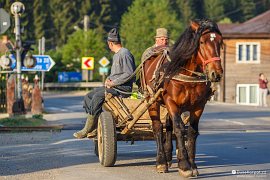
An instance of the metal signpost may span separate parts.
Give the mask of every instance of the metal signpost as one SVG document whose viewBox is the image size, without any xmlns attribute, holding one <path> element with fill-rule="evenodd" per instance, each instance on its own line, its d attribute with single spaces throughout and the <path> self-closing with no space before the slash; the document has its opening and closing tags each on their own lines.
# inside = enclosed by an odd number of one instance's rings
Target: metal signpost
<svg viewBox="0 0 270 180">
<path fill-rule="evenodd" d="M 44 55 L 45 53 L 45 37 L 41 37 L 43 38 L 39 39 L 39 55 Z M 46 71 L 42 71 L 41 74 L 41 89 L 43 92 L 44 86 L 45 72 Z"/>
<path fill-rule="evenodd" d="M 107 66 L 111 63 L 110 62 L 106 57 L 102 57 L 99 61 L 99 63 L 102 67 L 99 68 L 99 73 L 102 77 L 102 81 L 105 82 L 105 76 L 108 75 L 108 71 L 109 71 Z"/>
</svg>

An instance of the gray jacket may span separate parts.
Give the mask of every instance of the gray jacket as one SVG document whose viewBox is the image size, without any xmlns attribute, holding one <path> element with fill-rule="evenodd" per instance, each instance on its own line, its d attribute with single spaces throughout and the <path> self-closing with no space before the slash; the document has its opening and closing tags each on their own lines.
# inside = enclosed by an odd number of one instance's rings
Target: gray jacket
<svg viewBox="0 0 270 180">
<path fill-rule="evenodd" d="M 113 59 L 113 61 L 111 69 L 111 73 L 109 77 L 108 78 L 112 81 L 115 86 L 128 86 L 128 91 L 131 91 L 132 89 L 132 85 L 135 80 L 135 77 L 130 80 L 131 81 L 126 82 L 130 77 L 132 75 L 136 68 L 133 55 L 132 55 L 128 49 L 122 47 L 118 52 L 114 54 Z"/>
</svg>

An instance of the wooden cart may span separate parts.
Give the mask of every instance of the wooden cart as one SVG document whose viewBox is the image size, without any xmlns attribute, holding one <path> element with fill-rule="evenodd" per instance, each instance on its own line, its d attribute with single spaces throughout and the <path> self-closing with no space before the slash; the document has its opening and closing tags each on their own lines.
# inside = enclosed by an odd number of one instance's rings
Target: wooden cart
<svg viewBox="0 0 270 180">
<path fill-rule="evenodd" d="M 160 89 L 147 101 L 144 99 L 136 99 L 116 97 L 111 95 L 107 93 L 103 107 L 103 111 L 100 116 L 98 121 L 97 134 L 97 138 L 94 140 L 95 144 L 95 152 L 99 159 L 101 164 L 106 167 L 114 165 L 116 160 L 117 154 L 117 141 L 121 140 L 126 141 L 149 140 L 153 139 L 152 128 L 152 122 L 150 118 L 147 110 L 151 104 L 153 104 L 164 89 Z M 161 106 L 160 115 L 162 123 L 165 123 L 166 119 L 167 112 L 166 108 L 162 107 Z"/>
</svg>

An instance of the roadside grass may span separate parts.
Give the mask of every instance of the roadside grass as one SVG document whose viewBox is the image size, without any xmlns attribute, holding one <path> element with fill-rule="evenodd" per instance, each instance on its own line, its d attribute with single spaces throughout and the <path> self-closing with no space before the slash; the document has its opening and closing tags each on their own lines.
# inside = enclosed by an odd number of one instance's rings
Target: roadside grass
<svg viewBox="0 0 270 180">
<path fill-rule="evenodd" d="M 45 124 L 46 122 L 42 115 L 35 115 L 29 118 L 24 117 L 26 116 L 18 116 L 10 118 L 6 118 L 0 119 L 0 126 L 9 127 L 17 127 L 30 126 L 28 127 L 35 126 L 40 126 Z"/>
</svg>

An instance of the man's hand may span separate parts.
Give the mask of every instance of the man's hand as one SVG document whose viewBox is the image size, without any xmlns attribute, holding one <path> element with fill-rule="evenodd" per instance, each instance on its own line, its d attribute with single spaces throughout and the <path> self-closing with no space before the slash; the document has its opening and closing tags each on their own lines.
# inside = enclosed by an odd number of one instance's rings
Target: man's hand
<svg viewBox="0 0 270 180">
<path fill-rule="evenodd" d="M 108 79 L 105 81 L 105 87 L 110 88 L 114 85 L 112 81 Z"/>
</svg>

